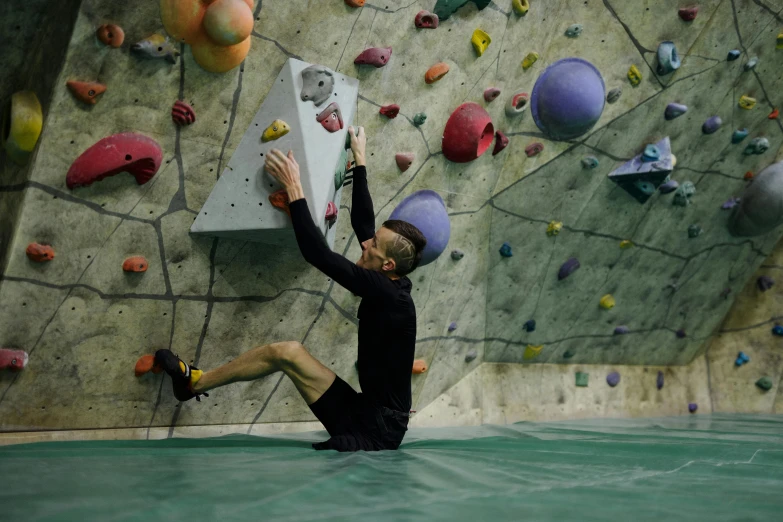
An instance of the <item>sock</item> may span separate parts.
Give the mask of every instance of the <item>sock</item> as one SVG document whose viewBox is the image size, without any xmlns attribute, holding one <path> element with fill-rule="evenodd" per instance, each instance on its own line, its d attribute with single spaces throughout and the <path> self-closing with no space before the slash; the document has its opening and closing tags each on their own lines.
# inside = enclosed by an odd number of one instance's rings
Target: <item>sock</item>
<svg viewBox="0 0 783 522">
<path fill-rule="evenodd" d="M 202 370 L 191 368 L 190 383 L 191 388 L 199 381 L 202 376 L 203 372 Z M 186 368 L 184 363 L 180 361 L 179 363 L 181 371 L 184 373 L 186 372 Z"/>
</svg>

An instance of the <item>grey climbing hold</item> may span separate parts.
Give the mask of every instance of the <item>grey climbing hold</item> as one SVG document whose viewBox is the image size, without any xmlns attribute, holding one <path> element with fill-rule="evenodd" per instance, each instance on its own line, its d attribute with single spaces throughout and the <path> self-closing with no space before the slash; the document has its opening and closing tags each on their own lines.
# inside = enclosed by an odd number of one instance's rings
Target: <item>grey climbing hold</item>
<svg viewBox="0 0 783 522">
<path fill-rule="evenodd" d="M 747 71 L 753 70 L 757 65 L 758 63 L 758 58 L 756 57 L 752 57 L 744 66 L 744 70 Z"/>
<path fill-rule="evenodd" d="M 757 286 L 759 290 L 763 292 L 771 289 L 774 284 L 774 280 L 770 277 L 765 275 L 761 275 L 757 280 Z"/>
<path fill-rule="evenodd" d="M 306 68 L 302 71 L 303 86 L 300 95 L 301 101 L 311 101 L 317 106 L 322 105 L 329 97 L 332 93 L 334 82 L 334 72 L 322 65 L 313 65 Z"/>
<path fill-rule="evenodd" d="M 727 57 L 727 61 L 733 61 L 738 59 L 741 55 L 741 51 L 739 50 L 734 49 L 734 50 L 729 51 Z"/>
<path fill-rule="evenodd" d="M 714 116 L 706 120 L 702 127 L 703 134 L 710 134 L 714 133 L 721 127 L 722 123 L 722 119 L 718 116 Z"/>
<path fill-rule="evenodd" d="M 418 113 L 414 115 L 413 122 L 414 126 L 418 127 L 422 125 L 426 121 L 427 117 L 428 116 L 424 113 Z"/>
<path fill-rule="evenodd" d="M 457 323 L 455 322 L 451 322 L 448 327 L 448 331 L 451 332 L 455 331 L 457 327 Z"/>
<path fill-rule="evenodd" d="M 658 390 L 662 389 L 664 385 L 664 375 L 662 371 L 658 371 L 656 379 L 656 386 Z"/>
<path fill-rule="evenodd" d="M 733 132 L 731 143 L 735 144 L 740 143 L 748 136 L 749 132 L 747 128 L 738 129 Z"/>
<path fill-rule="evenodd" d="M 536 325 L 536 321 L 532 319 L 526 321 L 523 326 L 524 328 L 527 332 L 531 332 L 535 331 Z"/>
<path fill-rule="evenodd" d="M 576 270 L 581 267 L 579 261 L 575 258 L 569 258 L 560 268 L 558 274 L 558 280 L 562 280 L 566 278 Z"/>
<path fill-rule="evenodd" d="M 675 180 L 669 180 L 659 186 L 659 191 L 664 194 L 667 194 L 674 191 L 679 187 L 679 183 Z"/>
<path fill-rule="evenodd" d="M 769 377 L 765 376 L 756 381 L 756 386 L 765 391 L 769 391 L 772 388 L 773 384 L 772 380 Z"/>
<path fill-rule="evenodd" d="M 621 325 L 622 326 L 617 326 L 614 331 L 614 334 L 617 335 L 627 334 L 631 331 L 630 330 L 627 326 Z"/>
<path fill-rule="evenodd" d="M 642 162 L 650 162 L 657 161 L 660 157 L 660 152 L 656 145 L 652 144 L 648 144 L 645 148 L 642 154 Z"/>
<path fill-rule="evenodd" d="M 607 383 L 610 387 L 615 387 L 620 381 L 620 374 L 617 372 L 611 372 L 611 373 L 607 375 L 606 379 Z"/>
<path fill-rule="evenodd" d="M 694 185 L 692 182 L 686 181 L 679 187 L 675 193 L 672 204 L 685 207 L 691 203 L 691 198 L 696 190 Z"/>
<path fill-rule="evenodd" d="M 507 242 L 504 242 L 499 250 L 500 255 L 504 257 L 512 257 L 513 255 L 512 249 L 511 245 Z"/>
<path fill-rule="evenodd" d="M 677 69 L 681 66 L 681 60 L 677 52 L 675 45 L 672 41 L 664 41 L 659 44 L 657 54 L 658 62 L 657 71 L 659 75 L 665 75 L 670 73 Z"/>
<path fill-rule="evenodd" d="M 465 362 L 470 362 L 476 359 L 478 354 L 477 353 L 476 349 L 472 349 L 466 354 L 465 358 Z"/>
<path fill-rule="evenodd" d="M 768 139 L 764 137 L 757 137 L 752 140 L 747 146 L 743 152 L 744 155 L 750 155 L 754 154 L 758 155 L 762 154 L 768 150 L 770 145 Z"/>
<path fill-rule="evenodd" d="M 695 403 L 689 403 L 688 405 L 688 409 L 690 413 L 694 413 L 697 411 L 698 407 L 699 406 Z"/>
<path fill-rule="evenodd" d="M 612 104 L 618 101 L 622 94 L 622 90 L 621 86 L 616 88 L 612 89 L 607 93 L 606 99 L 607 103 Z"/>
<path fill-rule="evenodd" d="M 689 238 L 694 238 L 698 237 L 701 233 L 702 229 L 699 225 L 693 224 L 688 227 L 688 234 Z"/>
<path fill-rule="evenodd" d="M 573 25 L 569 26 L 565 33 L 566 36 L 571 38 L 575 38 L 582 34 L 583 28 L 584 27 L 580 24 L 571 24 Z"/>
<path fill-rule="evenodd" d="M 592 156 L 588 156 L 581 160 L 582 168 L 590 170 L 597 168 L 599 165 L 599 161 L 596 157 Z"/>
<path fill-rule="evenodd" d="M 465 256 L 464 252 L 458 249 L 454 249 L 451 253 L 451 258 L 454 260 L 460 260 Z"/>
<path fill-rule="evenodd" d="M 783 223 L 783 161 L 771 165 L 761 171 L 748 186 L 742 194 L 740 203 L 733 211 L 728 224 L 730 234 L 734 236 L 747 237 L 762 235 L 770 231 Z"/>
<path fill-rule="evenodd" d="M 669 103 L 666 108 L 664 115 L 666 120 L 672 120 L 684 114 L 688 111 L 688 107 L 686 105 L 677 103 Z"/>
</svg>

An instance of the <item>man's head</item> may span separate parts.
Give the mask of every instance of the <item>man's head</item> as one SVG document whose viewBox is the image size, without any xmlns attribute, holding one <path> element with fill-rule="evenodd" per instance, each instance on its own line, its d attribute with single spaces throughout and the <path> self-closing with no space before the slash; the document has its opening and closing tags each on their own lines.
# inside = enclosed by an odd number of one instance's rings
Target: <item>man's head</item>
<svg viewBox="0 0 783 522">
<path fill-rule="evenodd" d="M 393 278 L 405 276 L 414 270 L 418 265 L 427 242 L 422 233 L 413 225 L 407 222 L 399 220 L 387 220 L 377 232 L 374 237 L 362 242 L 362 256 L 357 262 L 358 266 L 371 270 L 379 271 Z"/>
</svg>

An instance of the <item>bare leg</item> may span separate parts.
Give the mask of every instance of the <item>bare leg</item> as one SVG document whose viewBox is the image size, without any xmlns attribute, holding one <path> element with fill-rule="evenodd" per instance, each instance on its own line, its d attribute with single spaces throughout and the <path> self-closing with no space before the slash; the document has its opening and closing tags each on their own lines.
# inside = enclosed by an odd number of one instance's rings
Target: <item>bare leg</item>
<svg viewBox="0 0 783 522">
<path fill-rule="evenodd" d="M 202 393 L 234 382 L 255 380 L 281 370 L 289 376 L 308 405 L 318 400 L 334 381 L 336 375 L 311 355 L 300 342 L 288 341 L 261 346 L 251 349 L 225 365 L 204 373 L 193 387 L 193 392 Z"/>
</svg>

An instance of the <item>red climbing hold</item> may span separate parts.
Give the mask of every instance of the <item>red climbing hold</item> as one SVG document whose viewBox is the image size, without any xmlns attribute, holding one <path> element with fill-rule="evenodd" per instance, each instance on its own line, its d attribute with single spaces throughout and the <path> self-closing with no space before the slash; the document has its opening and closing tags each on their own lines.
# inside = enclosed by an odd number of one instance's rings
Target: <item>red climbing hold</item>
<svg viewBox="0 0 783 522">
<path fill-rule="evenodd" d="M 538 154 L 543 151 L 544 147 L 543 143 L 538 142 L 534 142 L 525 148 L 525 152 L 528 157 L 532 157 Z"/>
<path fill-rule="evenodd" d="M 87 104 L 95 105 L 98 100 L 98 96 L 106 91 L 107 87 L 103 84 L 94 82 L 68 81 L 66 84 L 73 95 L 79 100 Z"/>
<path fill-rule="evenodd" d="M 55 256 L 54 249 L 49 245 L 44 245 L 37 243 L 30 243 L 26 249 L 26 255 L 31 261 L 42 262 L 51 261 Z"/>
<path fill-rule="evenodd" d="M 401 172 L 404 172 L 408 170 L 412 164 L 414 160 L 414 153 L 409 152 L 407 153 L 399 153 L 395 155 L 395 160 L 397 165 Z"/>
<path fill-rule="evenodd" d="M 744 180 L 752 180 L 754 176 L 754 173 L 751 171 L 747 171 L 744 175 Z"/>
<path fill-rule="evenodd" d="M 286 189 L 281 189 L 269 195 L 268 199 L 273 206 L 285 212 L 290 218 L 289 200 Z"/>
<path fill-rule="evenodd" d="M 690 7 L 684 7 L 679 9 L 678 13 L 681 19 L 688 22 L 694 20 L 698 14 L 699 8 L 698 6 L 694 6 Z"/>
<path fill-rule="evenodd" d="M 326 130 L 332 133 L 342 129 L 343 127 L 343 122 L 340 109 L 336 102 L 333 102 L 328 106 L 317 116 L 316 120 L 321 123 Z"/>
<path fill-rule="evenodd" d="M 137 133 L 119 133 L 100 140 L 80 155 L 71 166 L 66 177 L 66 183 L 69 189 L 88 185 L 121 172 L 127 172 L 134 176 L 139 185 L 145 184 L 158 172 L 162 159 L 162 152 L 160 147 L 153 139 Z"/>
<path fill-rule="evenodd" d="M 146 272 L 148 268 L 148 263 L 146 259 L 142 256 L 134 256 L 126 259 L 123 263 L 122 267 L 123 271 L 128 272 Z"/>
<path fill-rule="evenodd" d="M 172 119 L 174 123 L 180 126 L 190 125 L 195 122 L 196 118 L 195 112 L 190 105 L 180 100 L 177 100 L 172 107 Z"/>
<path fill-rule="evenodd" d="M 439 19 L 438 15 L 429 12 L 425 10 L 421 10 L 423 11 L 419 11 L 415 17 L 414 23 L 417 28 L 429 28 L 433 29 L 437 28 L 439 23 Z"/>
<path fill-rule="evenodd" d="M 135 376 L 140 377 L 145 374 L 149 372 L 156 374 L 162 373 L 162 368 L 156 364 L 155 360 L 154 355 L 142 355 L 137 361 L 135 365 Z"/>
<path fill-rule="evenodd" d="M 493 156 L 497 154 L 509 145 L 509 141 L 508 137 L 504 135 L 501 131 L 497 130 L 495 134 L 496 137 L 495 146 L 492 153 Z"/>
<path fill-rule="evenodd" d="M 779 111 L 776 107 L 768 116 L 768 119 L 777 119 L 779 116 Z"/>
<path fill-rule="evenodd" d="M 0 348 L 0 370 L 4 369 L 8 369 L 15 372 L 21 371 L 27 365 L 28 359 L 28 354 L 24 351 L 5 348 Z"/>
<path fill-rule="evenodd" d="M 363 7 L 365 3 L 365 0 L 344 0 L 345 4 L 351 7 Z"/>
<path fill-rule="evenodd" d="M 353 62 L 357 65 L 372 65 L 377 68 L 383 67 L 387 64 L 392 52 L 392 47 L 386 48 L 369 48 L 362 52 Z"/>
<path fill-rule="evenodd" d="M 338 213 L 337 207 L 333 201 L 328 201 L 325 217 L 326 221 L 332 223 L 336 220 Z"/>
<path fill-rule="evenodd" d="M 492 143 L 494 135 L 494 128 L 489 114 L 479 105 L 473 102 L 468 102 L 459 106 L 451 115 L 443 131 L 442 148 L 443 154 L 448 160 L 458 163 L 465 163 L 476 159 L 484 153 Z"/>
<path fill-rule="evenodd" d="M 390 119 L 394 118 L 398 115 L 400 110 L 400 106 L 396 104 L 389 104 L 391 105 L 382 106 L 379 111 L 380 114 Z"/>
</svg>

